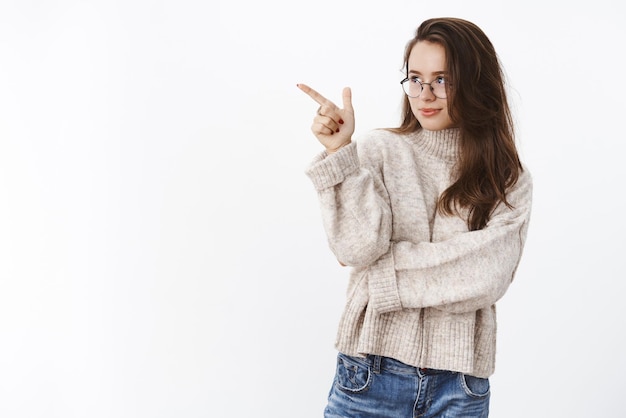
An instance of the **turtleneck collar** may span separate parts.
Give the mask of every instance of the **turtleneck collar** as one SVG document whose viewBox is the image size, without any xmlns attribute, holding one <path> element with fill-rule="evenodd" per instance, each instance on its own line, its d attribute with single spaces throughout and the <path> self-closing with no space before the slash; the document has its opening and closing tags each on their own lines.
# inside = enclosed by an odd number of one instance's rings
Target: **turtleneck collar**
<svg viewBox="0 0 626 418">
<path fill-rule="evenodd" d="M 430 131 L 423 128 L 409 136 L 410 141 L 421 151 L 436 158 L 453 162 L 457 161 L 460 150 L 460 128 L 450 128 L 442 130 Z"/>
</svg>

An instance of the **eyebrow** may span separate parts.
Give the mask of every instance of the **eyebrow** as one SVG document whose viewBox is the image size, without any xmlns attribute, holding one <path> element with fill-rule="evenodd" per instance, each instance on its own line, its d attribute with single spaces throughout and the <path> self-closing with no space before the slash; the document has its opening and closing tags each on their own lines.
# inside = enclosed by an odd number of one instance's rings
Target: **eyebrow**
<svg viewBox="0 0 626 418">
<path fill-rule="evenodd" d="M 423 75 L 420 71 L 414 70 L 409 70 L 408 74 L 411 75 Z M 444 75 L 448 73 L 445 71 L 436 71 L 430 74 L 435 75 Z"/>
</svg>

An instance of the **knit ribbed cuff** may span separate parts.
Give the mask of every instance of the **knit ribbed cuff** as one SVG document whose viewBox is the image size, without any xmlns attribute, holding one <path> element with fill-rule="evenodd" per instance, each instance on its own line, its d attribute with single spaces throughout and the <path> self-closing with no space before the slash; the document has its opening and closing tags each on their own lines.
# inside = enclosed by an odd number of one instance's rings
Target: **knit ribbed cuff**
<svg viewBox="0 0 626 418">
<path fill-rule="evenodd" d="M 368 279 L 368 283 L 370 296 L 370 303 L 375 311 L 380 314 L 394 311 L 402 309 L 400 297 L 398 290 L 393 257 L 393 252 L 390 250 L 387 254 L 383 255 L 374 265 L 370 267 L 370 274 Z"/>
<path fill-rule="evenodd" d="M 359 168 L 359 160 L 355 142 L 343 147 L 336 152 L 330 155 L 325 152 L 318 155 L 307 169 L 305 173 L 312 181 L 316 190 L 322 190 L 326 188 L 332 187 L 342 182 L 347 176 L 355 171 Z"/>
</svg>

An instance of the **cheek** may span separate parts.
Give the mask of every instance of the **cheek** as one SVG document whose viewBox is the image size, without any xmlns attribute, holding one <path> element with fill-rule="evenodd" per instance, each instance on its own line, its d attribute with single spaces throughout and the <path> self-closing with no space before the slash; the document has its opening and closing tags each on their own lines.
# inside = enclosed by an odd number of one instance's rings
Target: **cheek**
<svg viewBox="0 0 626 418">
<path fill-rule="evenodd" d="M 416 118 L 419 118 L 419 116 L 417 100 L 413 99 L 409 99 L 409 102 L 411 110 L 413 114 Z"/>
<path fill-rule="evenodd" d="M 441 129 L 445 129 L 450 128 L 454 126 L 454 124 L 451 119 L 447 110 L 447 108 L 443 108 L 441 113 L 439 122 L 441 125 Z"/>
</svg>

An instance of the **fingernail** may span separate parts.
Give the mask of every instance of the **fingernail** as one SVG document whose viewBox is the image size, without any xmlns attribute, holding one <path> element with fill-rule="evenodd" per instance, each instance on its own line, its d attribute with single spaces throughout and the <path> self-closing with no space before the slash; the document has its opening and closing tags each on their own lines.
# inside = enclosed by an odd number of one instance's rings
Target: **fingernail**
<svg viewBox="0 0 626 418">
<path fill-rule="evenodd" d="M 344 122 L 341 118 L 338 122 L 340 124 L 344 124 Z"/>
</svg>

